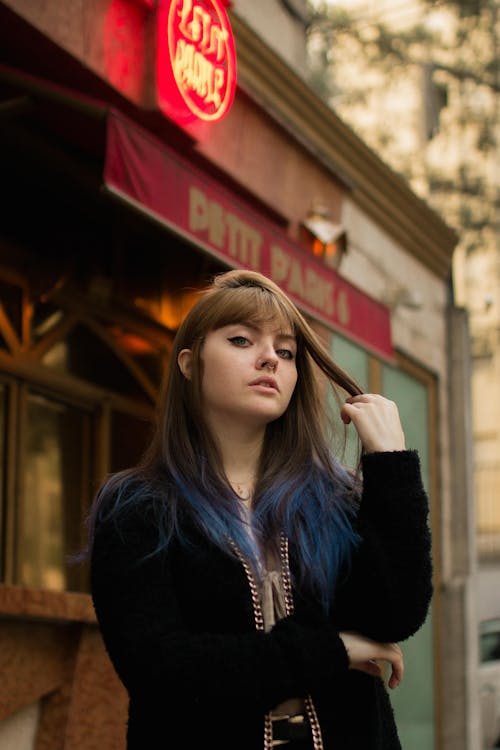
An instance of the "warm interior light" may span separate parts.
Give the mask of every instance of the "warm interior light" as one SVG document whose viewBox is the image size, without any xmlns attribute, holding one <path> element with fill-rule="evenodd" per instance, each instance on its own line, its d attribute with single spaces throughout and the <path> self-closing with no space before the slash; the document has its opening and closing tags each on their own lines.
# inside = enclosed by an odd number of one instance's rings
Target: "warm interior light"
<svg viewBox="0 0 500 750">
<path fill-rule="evenodd" d="M 324 247 L 324 252 L 325 258 L 332 258 L 337 254 L 338 250 L 337 244 L 335 243 L 327 243 Z"/>
<path fill-rule="evenodd" d="M 177 294 L 167 293 L 163 294 L 160 299 L 150 300 L 143 298 L 134 298 L 134 305 L 141 309 L 171 332 L 175 332 L 178 328 L 191 308 L 195 303 L 199 297 L 199 292 L 195 291 L 178 292 Z"/>
<path fill-rule="evenodd" d="M 328 212 L 324 207 L 320 208 L 313 208 L 302 225 L 303 244 L 314 256 L 323 260 L 325 264 L 334 269 L 338 269 L 342 258 L 347 249 L 347 240 L 346 233 L 342 225 L 335 222 L 330 219 Z"/>
<path fill-rule="evenodd" d="M 147 340 L 139 335 L 129 331 L 125 331 L 121 328 L 117 326 L 112 326 L 110 329 L 120 346 L 131 355 L 142 356 L 149 355 L 155 353 L 155 350 L 152 344 Z"/>
</svg>

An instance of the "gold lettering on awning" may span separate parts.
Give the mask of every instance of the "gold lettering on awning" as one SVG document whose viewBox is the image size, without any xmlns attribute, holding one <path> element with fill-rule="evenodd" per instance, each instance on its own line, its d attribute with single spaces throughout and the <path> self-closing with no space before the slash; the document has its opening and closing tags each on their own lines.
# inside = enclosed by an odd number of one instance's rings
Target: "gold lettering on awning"
<svg viewBox="0 0 500 750">
<path fill-rule="evenodd" d="M 210 244 L 225 252 L 239 263 L 258 271 L 261 267 L 261 250 L 264 238 L 260 232 L 231 212 L 226 210 L 219 202 L 210 199 L 201 189 L 191 186 L 189 193 L 189 229 L 197 234 L 206 233 Z"/>
</svg>

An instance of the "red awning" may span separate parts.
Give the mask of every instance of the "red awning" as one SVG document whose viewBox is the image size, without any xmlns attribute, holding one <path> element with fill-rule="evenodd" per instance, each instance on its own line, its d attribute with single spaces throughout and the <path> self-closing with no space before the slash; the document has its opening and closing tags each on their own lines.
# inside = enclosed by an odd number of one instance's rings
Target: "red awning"
<svg viewBox="0 0 500 750">
<path fill-rule="evenodd" d="M 212 177 L 180 156 L 134 123 L 115 112 L 110 112 L 108 118 L 104 182 L 108 190 L 195 245 L 231 267 L 239 267 L 259 271 L 279 284 L 301 309 L 328 326 L 342 333 L 385 359 L 393 357 L 389 309 L 352 285 L 289 239 L 286 233 Z"/>
</svg>

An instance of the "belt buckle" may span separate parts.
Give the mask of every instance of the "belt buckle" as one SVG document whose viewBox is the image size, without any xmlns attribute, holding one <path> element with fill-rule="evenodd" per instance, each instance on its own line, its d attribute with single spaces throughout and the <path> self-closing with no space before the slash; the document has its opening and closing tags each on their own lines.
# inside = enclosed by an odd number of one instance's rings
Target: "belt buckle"
<svg viewBox="0 0 500 750">
<path fill-rule="evenodd" d="M 276 747 L 289 744 L 294 738 L 294 730 L 305 724 L 306 720 L 306 716 L 302 714 L 293 715 L 271 716 L 271 723 L 280 723 L 283 727 L 283 724 L 290 726 L 290 736 L 287 737 L 287 733 L 285 733 L 285 738 L 281 739 L 277 738 L 273 739 L 271 743 L 272 747 Z M 274 733 L 274 726 L 273 728 L 273 735 Z"/>
<path fill-rule="evenodd" d="M 304 723 L 306 719 L 305 715 L 301 714 L 296 714 L 298 715 L 293 715 L 288 717 L 288 719 L 289 723 L 296 724 L 302 724 Z"/>
</svg>

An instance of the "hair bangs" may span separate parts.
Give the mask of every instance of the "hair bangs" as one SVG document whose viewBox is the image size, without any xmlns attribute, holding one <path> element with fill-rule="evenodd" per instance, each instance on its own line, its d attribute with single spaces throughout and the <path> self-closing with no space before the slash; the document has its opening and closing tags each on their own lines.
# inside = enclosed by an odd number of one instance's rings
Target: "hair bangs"
<svg viewBox="0 0 500 750">
<path fill-rule="evenodd" d="M 256 286 L 242 286 L 237 288 L 232 288 L 219 292 L 220 296 L 215 305 L 213 300 L 211 312 L 212 316 L 209 325 L 209 330 L 215 330 L 236 323 L 247 324 L 258 327 L 262 324 L 276 321 L 278 326 L 282 332 L 297 335 L 298 331 L 297 322 L 292 310 L 278 296 L 267 290 Z"/>
</svg>

